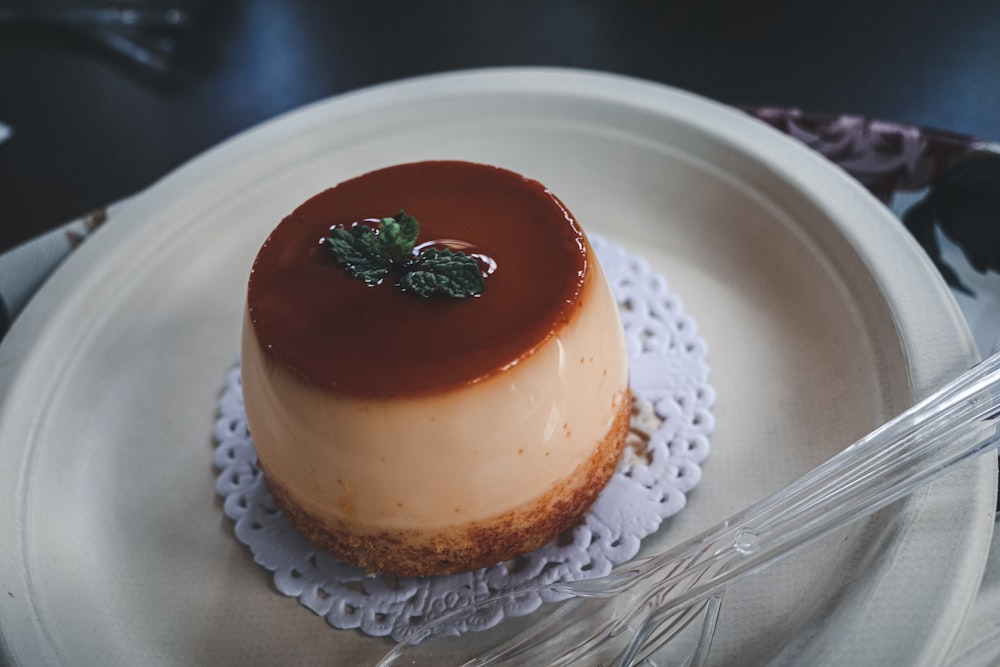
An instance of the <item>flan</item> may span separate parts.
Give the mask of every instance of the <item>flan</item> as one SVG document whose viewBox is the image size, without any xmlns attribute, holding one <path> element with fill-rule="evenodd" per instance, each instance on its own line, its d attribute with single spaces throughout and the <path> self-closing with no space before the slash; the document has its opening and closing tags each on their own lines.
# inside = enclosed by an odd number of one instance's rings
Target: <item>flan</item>
<svg viewBox="0 0 1000 667">
<path fill-rule="evenodd" d="M 345 181 L 309 199 L 281 221 L 262 246 L 251 268 L 243 326 L 241 364 L 245 411 L 261 469 L 278 508 L 306 539 L 350 564 L 375 572 L 409 575 L 446 574 L 483 568 L 537 548 L 568 528 L 593 503 L 614 472 L 628 429 L 630 402 L 626 348 L 614 297 L 584 232 L 562 202 L 538 182 L 498 167 L 458 161 L 428 161 L 391 166 Z M 483 280 L 480 292 L 460 298 L 442 294 L 419 296 L 390 273 L 374 281 L 360 280 L 330 248 L 331 231 L 367 226 L 378 236 L 377 222 L 403 212 L 420 223 L 413 256 L 428 248 L 448 248 L 474 258 Z"/>
</svg>

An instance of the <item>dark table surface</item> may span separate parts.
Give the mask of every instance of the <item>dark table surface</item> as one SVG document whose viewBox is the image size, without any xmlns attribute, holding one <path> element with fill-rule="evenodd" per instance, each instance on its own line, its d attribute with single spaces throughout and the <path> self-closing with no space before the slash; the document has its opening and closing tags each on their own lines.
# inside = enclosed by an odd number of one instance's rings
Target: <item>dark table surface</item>
<svg viewBox="0 0 1000 667">
<path fill-rule="evenodd" d="M 913 0 L 819 2 L 662 0 L 658 2 L 539 1 L 323 2 L 304 0 L 177 0 L 173 5 L 192 10 L 186 26 L 151 30 L 14 20 L 11 0 L 0 0 L 0 121 L 13 127 L 14 137 L 0 145 L 0 251 L 98 207 L 144 189 L 187 160 L 236 133 L 300 105 L 357 88 L 421 74 L 469 68 L 520 65 L 562 66 L 615 72 L 665 83 L 734 105 L 796 107 L 812 111 L 841 112 L 946 129 L 992 140 L 1000 140 L 1000 2 Z M 140 65 L 117 52 L 137 45 L 170 52 L 158 62 L 166 71 Z"/>
</svg>

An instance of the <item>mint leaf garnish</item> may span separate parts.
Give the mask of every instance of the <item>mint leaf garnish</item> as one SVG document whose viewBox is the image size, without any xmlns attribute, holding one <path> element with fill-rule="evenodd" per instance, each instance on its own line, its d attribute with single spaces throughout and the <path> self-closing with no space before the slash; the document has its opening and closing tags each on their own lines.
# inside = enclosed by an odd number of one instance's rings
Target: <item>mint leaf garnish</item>
<svg viewBox="0 0 1000 667">
<path fill-rule="evenodd" d="M 331 229 L 331 235 L 326 240 L 339 262 L 353 275 L 369 283 L 377 283 L 389 273 L 389 263 L 383 255 L 379 239 L 370 227 L 360 225 L 349 229 L 339 228 Z"/>
<path fill-rule="evenodd" d="M 473 256 L 446 248 L 425 248 L 418 255 L 413 252 L 419 232 L 418 220 L 401 210 L 395 217 L 381 219 L 377 229 L 364 224 L 348 228 L 334 228 L 325 241 L 339 263 L 354 276 L 370 284 L 380 283 L 391 271 L 401 274 L 396 286 L 425 298 L 438 294 L 455 298 L 464 298 L 481 294 L 485 282 L 478 262 Z"/>
<path fill-rule="evenodd" d="M 399 286 L 405 290 L 414 292 L 425 299 L 437 293 L 455 298 L 462 298 L 482 292 L 484 281 L 478 262 L 466 254 L 448 249 L 436 249 L 430 248 L 421 253 L 410 265 L 399 281 Z"/>
</svg>

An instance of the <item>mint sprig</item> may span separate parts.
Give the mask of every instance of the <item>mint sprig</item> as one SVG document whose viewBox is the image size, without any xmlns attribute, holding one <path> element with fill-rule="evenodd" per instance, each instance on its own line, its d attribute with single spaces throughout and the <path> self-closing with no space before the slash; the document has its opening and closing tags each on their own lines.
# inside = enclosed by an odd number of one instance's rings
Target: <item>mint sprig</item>
<svg viewBox="0 0 1000 667">
<path fill-rule="evenodd" d="M 413 252 L 419 232 L 419 222 L 401 210 L 395 217 L 380 219 L 377 229 L 366 225 L 358 225 L 348 228 L 339 227 L 332 229 L 326 243 L 340 264 L 354 276 L 370 284 L 379 284 L 391 273 L 400 274 L 396 285 L 405 291 L 427 298 L 438 294 L 454 298 L 464 298 L 481 294 L 484 281 L 477 259 L 462 252 L 444 248 L 426 248 L 417 254 Z"/>
<path fill-rule="evenodd" d="M 411 255 L 419 233 L 419 224 L 416 219 L 401 210 L 394 218 L 383 218 L 380 223 L 378 238 L 384 253 L 390 257 L 392 261 L 397 262 Z"/>
</svg>

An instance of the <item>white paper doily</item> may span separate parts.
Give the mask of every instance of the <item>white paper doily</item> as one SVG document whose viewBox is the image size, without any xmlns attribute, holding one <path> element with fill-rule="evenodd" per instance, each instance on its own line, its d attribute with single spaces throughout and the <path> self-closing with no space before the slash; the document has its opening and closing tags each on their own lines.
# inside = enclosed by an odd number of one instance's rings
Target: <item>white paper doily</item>
<svg viewBox="0 0 1000 667">
<path fill-rule="evenodd" d="M 486 569 L 455 575 L 427 577 L 369 576 L 364 570 L 343 564 L 327 552 L 317 549 L 295 532 L 274 505 L 259 468 L 244 413 L 238 366 L 227 375 L 215 430 L 214 464 L 220 471 L 216 484 L 226 515 L 235 521 L 235 536 L 252 550 L 254 561 L 273 572 L 276 588 L 327 619 L 332 626 L 400 640 L 415 627 L 468 602 L 517 587 L 600 576 L 636 555 L 642 538 L 655 531 L 663 520 L 684 508 L 685 494 L 698 484 L 715 421 L 710 410 L 716 397 L 708 382 L 707 347 L 677 296 L 671 293 L 664 278 L 651 272 L 644 261 L 599 238 L 590 238 L 617 299 L 628 346 L 633 409 L 629 442 L 615 475 L 579 524 L 540 549 Z M 506 617 L 529 614 L 547 598 L 541 593 L 518 597 L 484 615 L 459 620 L 454 633 L 491 627 Z"/>
</svg>

